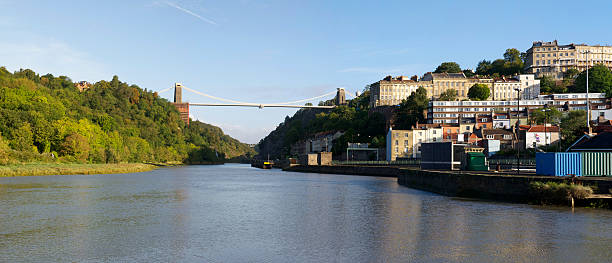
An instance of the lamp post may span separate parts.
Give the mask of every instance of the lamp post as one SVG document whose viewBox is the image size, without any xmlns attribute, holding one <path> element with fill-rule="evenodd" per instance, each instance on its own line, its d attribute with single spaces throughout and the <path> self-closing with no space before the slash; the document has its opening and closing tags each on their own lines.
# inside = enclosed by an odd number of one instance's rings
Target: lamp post
<svg viewBox="0 0 612 263">
<path fill-rule="evenodd" d="M 520 88 L 515 88 L 513 89 L 517 91 L 517 121 L 515 125 L 517 127 L 515 127 L 517 142 L 515 146 L 517 151 L 517 175 L 520 175 L 520 138 L 519 140 L 520 130 L 519 128 L 520 124 Z"/>
<path fill-rule="evenodd" d="M 548 146 L 548 137 L 549 137 L 547 133 L 547 127 L 548 115 L 548 111 L 550 111 L 550 108 L 548 108 L 548 104 L 545 104 L 543 109 L 542 110 L 545 114 L 544 126 L 545 138 L 545 145 Z"/>
<path fill-rule="evenodd" d="M 591 135 L 590 116 L 590 112 L 589 93 L 589 70 L 590 64 L 588 58 L 588 54 L 592 52 L 590 50 L 586 50 L 581 53 L 585 54 L 586 58 L 586 97 L 587 117 L 587 124 L 588 134 Z"/>
</svg>

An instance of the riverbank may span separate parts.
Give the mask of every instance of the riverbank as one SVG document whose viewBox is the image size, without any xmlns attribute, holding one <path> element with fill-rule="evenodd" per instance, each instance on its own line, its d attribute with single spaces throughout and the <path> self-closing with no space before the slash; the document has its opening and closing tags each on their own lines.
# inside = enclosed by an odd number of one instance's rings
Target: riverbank
<svg viewBox="0 0 612 263">
<path fill-rule="evenodd" d="M 568 178 L 547 176 L 498 174 L 491 172 L 438 171 L 428 170 L 422 170 L 416 167 L 410 168 L 382 166 L 357 166 L 343 165 L 341 166 L 294 166 L 283 169 L 287 171 L 316 173 L 361 175 L 366 176 L 397 177 L 398 184 L 409 187 L 448 196 L 476 198 L 509 202 L 528 203 L 536 203 L 540 200 L 535 200 L 531 187 L 531 182 L 545 182 L 567 183 Z M 612 178 L 600 177 L 578 177 L 577 181 L 594 189 L 594 195 L 589 198 L 577 201 L 576 206 L 612 208 L 612 198 L 610 198 L 610 189 L 612 189 Z"/>
<path fill-rule="evenodd" d="M 108 174 L 145 172 L 150 171 L 159 167 L 160 165 L 137 163 L 115 164 L 66 164 L 44 163 L 38 163 L 34 164 L 21 164 L 0 166 L 0 177 L 27 176 L 58 175 L 75 175 Z"/>
</svg>

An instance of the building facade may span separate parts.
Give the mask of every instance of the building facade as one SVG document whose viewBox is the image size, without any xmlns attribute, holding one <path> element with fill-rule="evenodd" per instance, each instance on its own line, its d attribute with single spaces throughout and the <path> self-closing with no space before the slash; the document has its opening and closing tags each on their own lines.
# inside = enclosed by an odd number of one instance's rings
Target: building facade
<svg viewBox="0 0 612 263">
<path fill-rule="evenodd" d="M 386 161 L 394 161 L 398 158 L 408 158 L 412 157 L 413 151 L 413 130 L 397 130 L 389 129 L 387 134 L 386 141 Z"/>
<path fill-rule="evenodd" d="M 453 89 L 457 91 L 457 99 L 467 99 L 469 88 L 476 84 L 483 84 L 490 88 L 493 86 L 493 80 L 491 79 L 468 78 L 462 73 L 434 73 L 428 72 L 419 80 L 418 85 L 420 87 L 424 87 L 427 91 L 428 98 L 438 98 L 445 90 Z"/>
<path fill-rule="evenodd" d="M 503 77 L 499 79 L 494 80 L 491 90 L 491 95 L 489 98 L 492 100 L 516 100 L 520 94 L 522 100 L 536 99 L 540 94 L 540 80 L 535 79 L 535 74 L 521 74 L 511 78 L 507 78 Z"/>
<path fill-rule="evenodd" d="M 370 85 L 370 107 L 387 106 L 398 105 L 418 88 L 416 81 L 405 76 L 392 77 L 387 75 L 384 79 Z"/>
<path fill-rule="evenodd" d="M 427 123 L 459 123 L 459 120 L 466 119 L 478 119 L 480 115 L 493 115 L 501 113 L 506 113 L 507 119 L 515 118 L 520 111 L 522 117 L 527 117 L 527 110 L 531 111 L 548 105 L 548 107 L 553 107 L 560 111 L 581 110 L 586 110 L 586 93 L 568 93 L 566 94 L 539 95 L 537 99 L 529 100 L 485 101 L 430 101 L 428 109 L 427 118 Z M 599 116 L 612 116 L 612 103 L 610 99 L 606 99 L 604 93 L 589 93 L 589 100 L 591 111 L 590 120 L 597 120 Z M 518 106 L 520 102 L 520 109 Z"/>
<path fill-rule="evenodd" d="M 603 46 L 597 45 L 591 46 L 584 44 L 578 44 L 558 45 L 557 40 L 549 42 L 543 42 L 541 41 L 533 42 L 532 47 L 526 51 L 525 67 L 527 72 L 534 74 L 539 78 L 543 76 L 549 76 L 558 80 L 563 78 L 563 73 L 572 68 L 582 71 L 586 70 L 587 66 L 591 67 L 596 64 L 602 64 L 612 69 L 612 46 Z M 587 59 L 587 54 L 588 52 L 588 62 Z"/>
<path fill-rule="evenodd" d="M 559 142 L 560 134 L 560 130 L 558 126 L 546 125 L 533 125 L 521 130 L 521 137 L 524 138 L 525 144 L 525 148 L 536 148 L 555 144 Z"/>
<path fill-rule="evenodd" d="M 430 126 L 424 125 L 415 128 L 412 130 L 413 138 L 413 149 L 412 158 L 421 158 L 421 144 L 429 142 L 439 142 L 443 140 L 443 128 L 439 126 L 437 127 L 429 125 Z"/>
</svg>

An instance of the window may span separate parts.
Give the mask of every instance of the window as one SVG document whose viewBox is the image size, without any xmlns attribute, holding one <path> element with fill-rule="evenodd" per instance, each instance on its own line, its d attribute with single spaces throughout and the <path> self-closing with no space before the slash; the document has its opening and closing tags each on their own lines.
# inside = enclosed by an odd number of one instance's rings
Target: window
<svg viewBox="0 0 612 263">
<path fill-rule="evenodd" d="M 494 139 L 494 135 L 486 135 L 486 138 L 489 139 Z"/>
<path fill-rule="evenodd" d="M 436 134 L 436 130 L 433 130 L 433 134 Z"/>
<path fill-rule="evenodd" d="M 398 153 L 399 152 L 399 148 L 397 147 L 395 147 L 395 152 Z"/>
<path fill-rule="evenodd" d="M 466 130 L 470 131 L 468 130 L 470 130 L 470 126 L 466 126 Z"/>
<path fill-rule="evenodd" d="M 398 140 L 395 140 L 395 145 L 397 146 L 399 144 Z"/>
<path fill-rule="evenodd" d="M 600 111 L 599 116 L 604 117 L 605 113 L 603 112 L 601 112 Z"/>
<path fill-rule="evenodd" d="M 410 136 L 409 135 L 408 133 L 405 133 L 405 136 L 406 138 Z"/>
<path fill-rule="evenodd" d="M 506 136 L 505 134 L 503 138 L 506 140 L 511 140 L 512 139 L 512 135 L 510 135 L 506 134 Z"/>
</svg>

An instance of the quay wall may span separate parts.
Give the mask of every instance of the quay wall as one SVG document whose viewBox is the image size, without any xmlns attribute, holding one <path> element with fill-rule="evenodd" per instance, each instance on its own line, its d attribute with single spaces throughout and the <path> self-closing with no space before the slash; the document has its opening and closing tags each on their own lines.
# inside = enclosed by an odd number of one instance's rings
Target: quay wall
<svg viewBox="0 0 612 263">
<path fill-rule="evenodd" d="M 298 165 L 282 169 L 285 171 L 300 172 L 314 173 L 335 174 L 357 175 L 366 176 L 391 177 L 397 178 L 400 173 L 400 169 L 396 167 L 382 166 L 367 166 L 345 165 L 313 166 Z"/>
<path fill-rule="evenodd" d="M 286 171 L 334 174 L 360 175 L 369 176 L 396 177 L 399 184 L 404 186 L 449 196 L 468 197 L 524 203 L 531 201 L 530 182 L 568 182 L 569 178 L 549 176 L 496 174 L 491 172 L 480 172 L 421 170 L 417 168 L 411 168 L 380 166 L 356 166 L 348 165 L 326 166 L 300 166 L 285 168 Z M 590 177 L 578 177 L 576 182 L 594 187 L 595 194 L 609 194 L 612 187 L 612 178 Z"/>
</svg>

